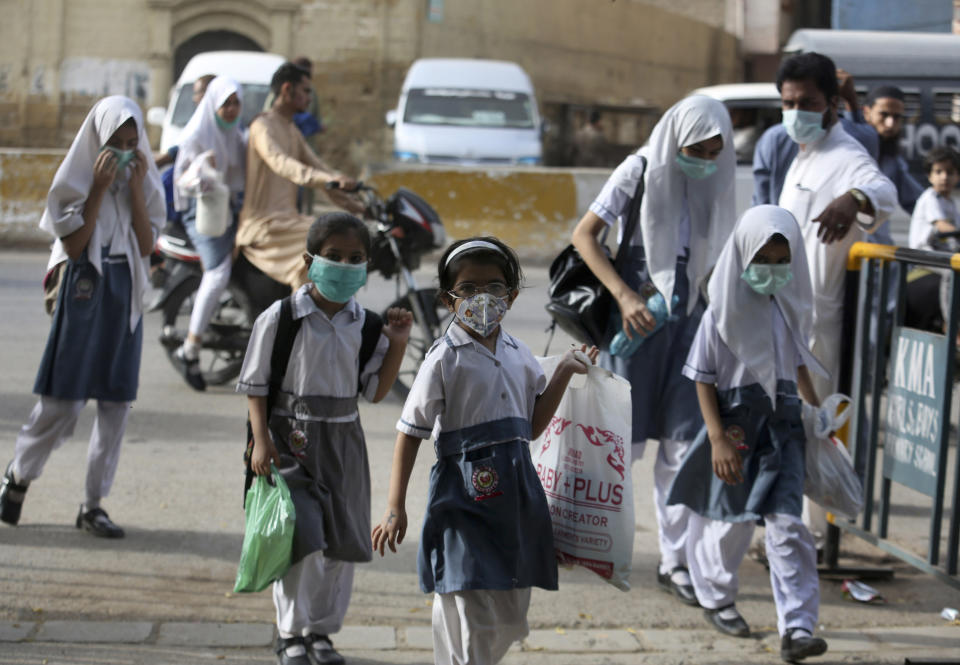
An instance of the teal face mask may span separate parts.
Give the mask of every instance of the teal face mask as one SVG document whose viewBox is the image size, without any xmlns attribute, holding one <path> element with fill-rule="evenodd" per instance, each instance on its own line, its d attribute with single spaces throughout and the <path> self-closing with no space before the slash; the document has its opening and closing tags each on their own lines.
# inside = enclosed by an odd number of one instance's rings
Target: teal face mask
<svg viewBox="0 0 960 665">
<path fill-rule="evenodd" d="M 791 109 L 782 111 L 782 123 L 787 133 L 796 143 L 805 145 L 814 143 L 825 135 L 826 131 L 823 127 L 825 116 L 821 113 Z"/>
<path fill-rule="evenodd" d="M 698 180 L 707 178 L 716 173 L 718 167 L 714 161 L 705 159 L 687 156 L 681 152 L 677 154 L 676 161 L 681 170 L 690 178 Z"/>
<path fill-rule="evenodd" d="M 773 295 L 791 281 L 793 275 L 789 264 L 761 264 L 751 263 L 740 277 L 758 294 L 769 296 Z"/>
<path fill-rule="evenodd" d="M 117 162 L 117 173 L 121 172 L 134 158 L 135 154 L 135 150 L 122 150 L 109 146 L 104 146 L 105 149 L 111 152 L 116 156 Z"/>
<path fill-rule="evenodd" d="M 357 264 L 348 264 L 329 260 L 313 254 L 311 264 L 308 270 L 308 276 L 322 296 L 329 301 L 337 303 L 345 303 L 367 282 L 367 263 Z"/>
<path fill-rule="evenodd" d="M 235 128 L 239 122 L 240 118 L 239 114 L 232 122 L 228 122 L 222 119 L 219 114 L 215 114 L 215 119 L 218 126 L 221 130 L 225 131 Z"/>
</svg>

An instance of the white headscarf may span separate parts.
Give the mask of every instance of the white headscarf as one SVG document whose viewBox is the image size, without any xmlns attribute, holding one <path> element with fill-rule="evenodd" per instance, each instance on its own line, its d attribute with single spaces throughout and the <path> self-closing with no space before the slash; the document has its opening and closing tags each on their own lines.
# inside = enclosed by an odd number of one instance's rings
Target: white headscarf
<svg viewBox="0 0 960 665">
<path fill-rule="evenodd" d="M 165 198 L 159 173 L 152 158 L 140 108 L 134 101 L 124 96 L 109 96 L 98 101 L 89 112 L 55 175 L 48 194 L 46 206 L 39 227 L 57 237 L 48 264 L 48 269 L 69 258 L 60 239 L 82 227 L 84 206 L 94 181 L 94 164 L 103 148 L 119 127 L 133 118 L 139 134 L 137 148 L 147 160 L 147 171 L 143 183 L 146 208 L 156 238 L 166 218 Z M 129 193 L 126 188 L 130 167 L 118 175 L 101 204 L 95 226 L 88 243 L 87 259 L 102 274 L 100 247 L 109 246 L 111 255 L 126 255 L 132 278 L 130 329 L 134 330 L 142 315 L 142 301 L 148 279 L 148 259 L 140 256 L 139 245 L 133 227 Z"/>
<path fill-rule="evenodd" d="M 225 184 L 233 194 L 243 191 L 245 179 L 245 162 L 246 148 L 239 123 L 229 130 L 220 129 L 216 119 L 216 112 L 232 94 L 236 94 L 242 105 L 242 92 L 239 82 L 224 76 L 218 76 L 210 82 L 202 99 L 184 128 L 181 137 L 173 174 L 175 184 L 198 155 L 207 151 L 213 151 L 217 170 L 223 175 Z M 189 201 L 179 193 L 179 188 L 174 186 L 175 209 L 182 211 L 188 207 Z"/>
<path fill-rule="evenodd" d="M 758 252 L 776 233 L 786 238 L 790 249 L 792 279 L 773 295 L 805 365 L 826 377 L 828 373 L 808 349 L 813 326 L 813 295 L 803 238 L 798 223 L 789 211 L 773 205 L 761 205 L 749 209 L 742 215 L 719 257 L 708 286 L 708 293 L 719 336 L 737 359 L 757 378 L 772 402 L 776 403 L 776 375 L 774 339 L 770 325 L 773 303 L 770 297 L 757 293 L 740 277 Z"/>
<path fill-rule="evenodd" d="M 735 222 L 735 175 L 736 161 L 729 113 L 720 101 L 701 95 L 693 95 L 682 100 L 666 111 L 654 128 L 648 142 L 637 152 L 647 160 L 645 175 L 645 191 L 641 204 L 639 225 L 651 280 L 670 306 L 675 286 L 676 258 L 679 254 L 677 227 L 687 207 L 690 221 L 690 251 L 687 273 L 689 279 L 688 314 L 695 307 L 701 285 L 715 261 Z M 718 135 L 722 137 L 723 147 L 716 160 L 717 172 L 701 181 L 686 177 L 675 161 L 680 149 Z"/>
</svg>

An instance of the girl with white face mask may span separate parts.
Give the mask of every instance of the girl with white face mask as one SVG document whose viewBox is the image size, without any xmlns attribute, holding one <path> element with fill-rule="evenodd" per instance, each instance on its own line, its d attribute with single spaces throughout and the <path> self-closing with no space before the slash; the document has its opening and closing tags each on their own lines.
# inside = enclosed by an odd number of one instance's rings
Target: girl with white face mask
<svg viewBox="0 0 960 665">
<path fill-rule="evenodd" d="M 438 431 L 435 447 L 438 458 L 432 472 L 418 560 L 421 590 L 433 594 L 434 662 L 438 665 L 499 662 L 513 643 L 528 635 L 527 613 L 532 586 L 553 590 L 557 589 L 557 569 L 550 515 L 545 494 L 531 459 L 528 444 L 547 427 L 573 373 L 586 373 L 586 364 L 569 350 L 548 384 L 540 365 L 525 344 L 505 332 L 500 321 L 517 296 L 522 276 L 516 254 L 495 237 L 465 239 L 452 244 L 440 259 L 438 274 L 443 301 L 456 317 L 442 338 L 436 341 L 421 365 L 398 422 L 388 508 L 372 535 L 373 546 L 381 552 L 403 541 L 407 526 L 405 500 L 409 479 L 421 441 Z M 598 350 L 582 348 L 593 361 Z"/>
<path fill-rule="evenodd" d="M 657 571 L 658 584 L 686 604 L 698 604 L 690 583 L 685 545 L 689 510 L 683 506 L 666 507 L 664 497 L 687 447 L 702 425 L 693 385 L 680 374 L 704 307 L 701 293 L 706 278 L 735 222 L 734 187 L 735 157 L 730 116 L 721 102 L 697 94 L 682 100 L 666 111 L 653 130 L 647 143 L 618 167 L 573 232 L 573 243 L 586 263 L 613 296 L 617 316 L 608 330 L 608 339 L 622 332 L 611 352 L 602 351 L 598 363 L 631 381 L 634 460 L 641 457 L 648 438 L 660 441 L 654 472 L 654 491 L 661 559 Z M 626 252 L 619 275 L 602 249 L 598 236 L 620 220 L 619 252 Z M 642 179 L 643 191 L 638 220 L 630 237 L 622 237 L 631 205 Z M 623 351 L 619 348 L 624 336 L 634 341 Z"/>
<path fill-rule="evenodd" d="M 766 547 L 782 642 L 780 655 L 789 662 L 825 652 L 827 643 L 812 635 L 818 617 L 819 594 L 814 541 L 801 519 L 804 478 L 804 432 L 799 395 L 809 404 L 820 405 L 807 368 L 826 374 L 819 362 L 809 351 L 808 342 L 812 329 L 812 291 L 802 236 L 795 218 L 784 209 L 765 204 L 746 211 L 722 252 L 709 283 L 710 304 L 704 314 L 682 373 L 694 383 L 705 424 L 682 463 L 668 495 L 668 504 L 685 505 L 694 511 L 688 526 L 687 553 L 695 592 L 711 623 L 723 632 L 746 637 L 750 630 L 734 605 L 738 588 L 737 572 L 758 520 L 766 522 Z M 721 532 L 713 528 L 717 520 L 729 526 Z"/>
<path fill-rule="evenodd" d="M 40 475 L 51 452 L 70 436 L 87 399 L 97 399 L 97 415 L 90 442 L 86 478 L 86 495 L 75 524 L 100 537 L 123 537 L 124 531 L 112 522 L 100 504 L 112 486 L 131 401 L 136 398 L 142 342 L 142 316 L 149 255 L 166 216 L 162 183 L 150 155 L 140 109 L 132 99 L 115 95 L 98 101 L 88 114 L 53 179 L 40 227 L 56 237 L 47 270 L 63 270 L 48 340 L 33 390 L 40 398 L 18 436 L 14 456 L 0 484 L 0 520 L 17 525 L 28 484 Z"/>
<path fill-rule="evenodd" d="M 222 76 L 213 79 L 184 129 L 174 168 L 174 201 L 176 209 L 182 212 L 182 222 L 187 234 L 200 256 L 203 274 L 195 299 L 186 339 L 174 355 L 188 384 L 196 390 L 205 390 L 206 385 L 199 368 L 199 353 L 202 346 L 202 337 L 209 324 L 222 293 L 229 283 L 237 221 L 245 181 L 246 143 L 239 122 L 242 103 L 242 89 L 236 81 Z M 222 233 L 213 237 L 197 227 L 198 199 L 182 190 L 181 178 L 200 157 L 208 159 L 210 168 L 216 173 L 215 182 L 202 182 L 204 190 L 223 189 L 229 198 Z"/>
</svg>

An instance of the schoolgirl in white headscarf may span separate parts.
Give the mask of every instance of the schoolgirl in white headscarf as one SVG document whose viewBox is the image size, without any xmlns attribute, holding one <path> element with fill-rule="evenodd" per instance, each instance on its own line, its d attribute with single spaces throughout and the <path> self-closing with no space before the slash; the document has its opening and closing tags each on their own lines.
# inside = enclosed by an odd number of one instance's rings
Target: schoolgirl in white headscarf
<svg viewBox="0 0 960 665">
<path fill-rule="evenodd" d="M 812 329 L 813 298 L 802 234 L 791 212 L 768 204 L 745 212 L 722 252 L 709 283 L 710 306 L 704 313 L 683 373 L 695 383 L 705 425 L 686 456 L 670 490 L 668 503 L 685 505 L 695 512 L 689 519 L 687 548 L 693 586 L 710 622 L 722 632 L 739 636 L 749 635 L 749 628 L 736 609 L 737 570 L 751 540 L 756 522 L 762 519 L 766 526 L 766 545 L 783 652 L 799 658 L 824 653 L 827 643 L 811 636 L 817 620 L 819 597 L 815 545 L 801 518 L 804 477 L 804 432 L 798 393 L 814 407 L 819 404 L 807 367 L 825 375 L 825 370 L 807 348 Z"/>
<path fill-rule="evenodd" d="M 240 196 L 244 190 L 246 146 L 239 122 L 242 102 L 242 89 L 236 81 L 219 75 L 210 82 L 203 97 L 184 129 L 174 168 L 174 200 L 176 209 L 183 212 L 182 219 L 185 230 L 199 254 L 204 272 L 195 299 L 186 340 L 174 353 L 186 382 L 197 390 L 204 390 L 206 385 L 199 368 L 199 354 L 203 334 L 212 318 L 223 291 L 229 283 Z M 197 199 L 192 197 L 183 186 L 184 174 L 192 167 L 198 166 L 197 159 L 211 159 L 209 165 L 217 172 L 218 185 L 226 185 L 230 199 L 229 220 L 223 233 L 217 237 L 199 232 L 196 225 Z"/>
<path fill-rule="evenodd" d="M 661 558 L 656 576 L 661 586 L 687 604 L 697 605 L 689 577 L 685 550 L 687 510 L 684 506 L 666 507 L 665 493 L 690 442 L 702 426 L 693 386 L 680 373 L 704 307 L 701 296 L 707 276 L 735 222 L 734 182 L 735 158 L 730 117 L 722 102 L 697 95 L 685 98 L 666 111 L 653 130 L 647 143 L 618 166 L 573 233 L 573 242 L 588 266 L 613 295 L 617 317 L 608 328 L 610 338 L 621 328 L 633 339 L 652 329 L 654 322 L 646 300 L 659 291 L 671 316 L 629 356 L 614 356 L 602 350 L 598 364 L 627 378 L 632 386 L 633 459 L 641 457 L 647 439 L 660 440 L 655 468 L 655 497 Z M 597 236 L 619 221 L 620 252 L 626 252 L 618 274 L 602 250 Z M 623 237 L 629 211 L 642 181 L 643 189 L 638 221 L 629 237 Z"/>
<path fill-rule="evenodd" d="M 113 96 L 99 101 L 88 114 L 53 180 L 40 226 L 56 236 L 48 267 L 63 270 L 51 328 L 34 387 L 40 398 L 18 436 L 14 454 L 0 485 L 0 520 L 17 524 L 28 484 L 39 476 L 50 453 L 72 433 L 81 410 L 88 399 L 97 399 L 97 415 L 89 447 L 85 497 L 75 524 L 100 537 L 121 537 L 123 532 L 99 505 L 112 485 L 130 404 L 136 397 L 142 342 L 142 301 L 147 280 L 148 258 L 165 217 L 165 202 L 160 178 L 151 158 L 139 107 L 127 97 Z"/>
</svg>

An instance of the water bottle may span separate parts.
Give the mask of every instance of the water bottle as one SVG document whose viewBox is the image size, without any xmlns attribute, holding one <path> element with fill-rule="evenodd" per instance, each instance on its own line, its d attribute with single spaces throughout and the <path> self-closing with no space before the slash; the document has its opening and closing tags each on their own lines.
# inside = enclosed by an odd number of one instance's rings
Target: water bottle
<svg viewBox="0 0 960 665">
<path fill-rule="evenodd" d="M 657 332 L 670 318 L 665 299 L 652 283 L 648 282 L 641 286 L 640 293 L 648 310 L 655 320 L 655 327 L 644 336 L 640 335 L 632 326 L 633 334 L 633 339 L 628 338 L 622 329 L 622 321 L 619 310 L 614 308 L 611 316 L 614 329 L 618 330 L 611 342 L 609 351 L 612 356 L 628 358 L 634 354 L 649 336 Z M 675 294 L 672 299 L 673 309 L 679 305 L 679 299 Z"/>
</svg>

